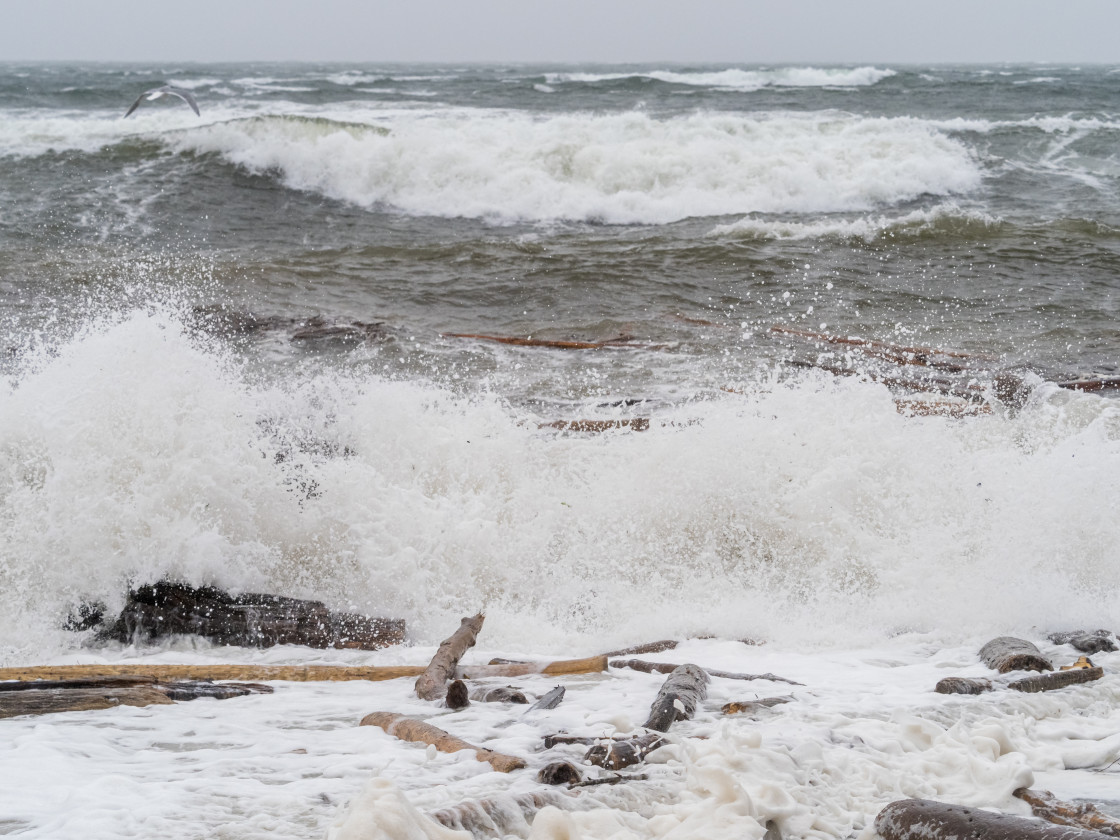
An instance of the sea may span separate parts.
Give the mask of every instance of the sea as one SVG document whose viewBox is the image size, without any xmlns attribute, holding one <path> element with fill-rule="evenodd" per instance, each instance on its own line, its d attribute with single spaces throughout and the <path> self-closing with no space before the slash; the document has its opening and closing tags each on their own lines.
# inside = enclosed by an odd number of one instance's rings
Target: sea
<svg viewBox="0 0 1120 840">
<path fill-rule="evenodd" d="M 544 840 L 740 838 L 875 838 L 873 816 L 891 800 L 914 796 L 1029 815 L 1015 788 L 1046 788 L 1065 799 L 1120 803 L 1120 653 L 1093 654 L 1103 679 L 1042 694 L 1013 693 L 978 660 L 981 644 L 1004 634 L 1030 640 L 1061 665 L 1080 654 L 1047 638 L 1056 631 L 1120 629 L 1120 66 L 99 64 L 1 64 L 0 69 L 0 666 L 118 663 L 424 664 L 463 616 L 485 611 L 485 629 L 465 661 L 569 659 L 663 638 L 682 644 L 648 659 L 788 678 L 800 683 L 714 679 L 695 720 L 678 722 L 637 779 L 596 787 L 492 833 Z M 30 838 L 287 838 L 467 840 L 424 815 L 461 802 L 539 791 L 534 772 L 557 755 L 579 763 L 579 749 L 541 750 L 542 734 L 627 734 L 640 727 L 662 675 L 617 669 L 569 680 L 568 700 L 549 714 L 479 702 L 458 713 L 416 699 L 409 682 L 275 683 L 272 695 L 0 720 L 0 833 Z M 406 619 L 409 643 L 382 651 L 230 648 L 188 636 L 148 643 L 105 642 L 74 618 L 120 611 L 131 588 L 162 580 L 319 600 L 334 610 Z M 437 754 L 356 723 L 376 709 L 424 716 L 477 744 L 528 757 L 530 770 L 500 775 L 466 753 Z M 994 677 L 995 692 L 969 697 L 933 693 L 942 676 Z M 750 715 L 723 715 L 722 703 L 782 695 L 793 701 Z M 521 687 L 540 695 L 558 680 L 531 676 Z M 139 102 L 143 92 L 166 84 L 181 92 Z"/>
</svg>

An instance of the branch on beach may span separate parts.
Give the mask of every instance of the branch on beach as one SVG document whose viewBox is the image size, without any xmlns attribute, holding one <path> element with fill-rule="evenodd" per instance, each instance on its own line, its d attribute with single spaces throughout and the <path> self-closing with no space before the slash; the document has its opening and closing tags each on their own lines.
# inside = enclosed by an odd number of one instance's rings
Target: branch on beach
<svg viewBox="0 0 1120 840">
<path fill-rule="evenodd" d="M 1120 837 L 1120 821 L 1102 812 L 1091 803 L 1069 803 L 1058 799 L 1050 792 L 1021 788 L 1014 791 L 1013 795 L 1029 804 L 1034 815 L 1055 824 L 1081 827 L 1113 837 Z"/>
<path fill-rule="evenodd" d="M 656 673 L 669 674 L 681 666 L 668 663 L 660 663 L 634 659 L 627 660 L 613 660 L 609 662 L 611 668 L 624 668 L 649 673 Z M 712 669 L 704 669 L 709 676 L 719 678 L 747 681 L 758 680 L 766 680 L 786 683 L 794 685 L 803 685 L 801 683 L 769 673 L 761 674 L 747 674 L 728 672 Z"/>
<path fill-rule="evenodd" d="M 467 649 L 473 646 L 484 622 L 484 615 L 479 613 L 473 616 L 461 619 L 460 627 L 448 638 L 443 641 L 422 675 L 417 679 L 415 687 L 416 694 L 423 700 L 438 700 L 443 698 L 447 691 L 447 684 L 454 676 L 457 664 Z"/>
<path fill-rule="evenodd" d="M 442 333 L 443 337 L 459 338 L 481 340 L 522 347 L 537 347 L 557 349 L 593 350 L 606 349 L 661 349 L 662 345 L 636 343 L 631 335 L 623 335 L 603 341 L 558 340 L 536 339 L 530 337 L 504 336 L 480 334 Z"/>
<path fill-rule="evenodd" d="M 389 734 L 402 740 L 432 745 L 441 752 L 452 753 L 464 750 L 472 750 L 479 761 L 489 763 L 496 771 L 507 773 L 526 766 L 526 762 L 521 758 L 495 752 L 469 743 L 429 723 L 403 715 L 389 712 L 376 712 L 366 715 L 359 724 L 363 726 L 369 725 L 378 726 Z"/>
</svg>

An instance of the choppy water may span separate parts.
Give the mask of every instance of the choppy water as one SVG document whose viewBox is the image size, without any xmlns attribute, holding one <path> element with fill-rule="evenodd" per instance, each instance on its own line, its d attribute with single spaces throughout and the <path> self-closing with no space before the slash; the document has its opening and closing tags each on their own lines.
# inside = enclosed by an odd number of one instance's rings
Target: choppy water
<svg viewBox="0 0 1120 840">
<path fill-rule="evenodd" d="M 410 619 L 417 640 L 433 641 L 460 610 L 486 607 L 496 639 L 536 646 L 692 632 L 856 641 L 913 629 L 958 635 L 1116 619 L 1120 416 L 1110 396 L 1061 390 L 1052 382 L 1118 373 L 1117 271 L 1120 266 L 1120 69 L 1108 67 L 516 67 L 255 65 L 147 66 L 0 65 L 0 591 L 1 658 L 24 661 L 76 644 L 59 626 L 72 604 L 91 599 L 118 606 L 128 585 L 167 576 L 300 595 Z M 773 326 L 969 353 L 956 371 L 883 363 L 854 346 L 815 342 Z M 931 380 L 993 413 L 961 419 L 905 416 L 892 400 Z M 580 350 L 501 345 L 452 333 L 600 342 L 625 337 L 627 346 Z M 203 115 L 165 98 L 120 118 L 141 90 L 167 81 L 194 92 Z M 592 435 L 541 427 L 557 421 L 639 419 L 651 428 Z M 1035 390 L 1022 408 L 995 400 L 990 384 L 1002 370 Z"/>
</svg>

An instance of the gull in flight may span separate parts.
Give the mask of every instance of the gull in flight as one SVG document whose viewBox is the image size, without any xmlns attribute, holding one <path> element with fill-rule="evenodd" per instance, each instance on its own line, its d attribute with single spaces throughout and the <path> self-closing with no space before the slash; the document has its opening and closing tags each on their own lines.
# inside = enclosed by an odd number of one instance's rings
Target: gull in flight
<svg viewBox="0 0 1120 840">
<path fill-rule="evenodd" d="M 189 91 L 169 85 L 153 88 L 142 93 L 130 107 L 124 116 L 126 118 L 132 114 L 143 101 L 153 101 L 165 95 L 170 95 L 180 98 L 190 106 L 196 114 L 200 116 L 200 112 L 195 98 Z"/>
</svg>

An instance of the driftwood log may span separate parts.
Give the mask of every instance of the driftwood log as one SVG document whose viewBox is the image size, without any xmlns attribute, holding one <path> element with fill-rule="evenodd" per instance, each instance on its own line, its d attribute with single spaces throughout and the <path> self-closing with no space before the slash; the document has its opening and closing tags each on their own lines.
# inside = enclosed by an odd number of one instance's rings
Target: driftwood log
<svg viewBox="0 0 1120 840">
<path fill-rule="evenodd" d="M 480 702 L 502 702 L 518 704 L 528 704 L 528 700 L 523 692 L 511 686 L 500 686 L 496 687 L 486 686 L 477 686 L 469 690 L 469 700 Z"/>
<path fill-rule="evenodd" d="M 582 775 L 579 769 L 569 762 L 563 761 L 551 762 L 539 771 L 537 778 L 542 784 L 554 785 L 578 783 L 582 780 Z"/>
<path fill-rule="evenodd" d="M 1103 669 L 1099 667 L 1079 668 L 1046 673 L 1017 680 L 1009 683 L 1008 687 L 1017 691 L 1031 693 L 1052 690 L 1099 679 L 1103 676 Z"/>
<path fill-rule="evenodd" d="M 1057 645 L 1069 644 L 1082 653 L 1091 654 L 1102 652 L 1112 652 L 1118 649 L 1110 631 L 1101 629 L 1093 631 L 1076 631 L 1060 633 L 1054 633 L 1048 636 L 1048 640 Z"/>
<path fill-rule="evenodd" d="M 707 695 L 708 674 L 698 666 L 691 664 L 685 664 L 680 666 L 671 673 L 662 686 L 651 707 L 651 712 L 643 727 L 660 732 L 666 732 L 674 721 L 691 719 L 698 703 L 704 700 Z"/>
<path fill-rule="evenodd" d="M 730 702 L 721 707 L 721 713 L 726 714 L 756 714 L 779 705 L 791 702 L 793 697 L 772 697 L 749 701 Z"/>
<path fill-rule="evenodd" d="M 875 819 L 874 829 L 885 840 L 1103 840 L 1109 835 L 1077 827 L 1055 825 L 1047 822 L 921 799 L 908 799 L 894 802 L 884 808 Z"/>
<path fill-rule="evenodd" d="M 213 587 L 193 587 L 180 583 L 163 581 L 138 588 L 129 594 L 127 603 L 115 622 L 99 632 L 100 637 L 129 643 L 179 635 L 198 635 L 219 644 L 253 647 L 265 647 L 282 644 L 304 645 L 316 648 L 351 648 L 373 650 L 404 642 L 405 624 L 403 620 L 376 618 L 330 611 L 320 602 L 253 593 L 234 595 Z M 80 626 L 89 626 L 95 618 L 88 615 Z"/>
<path fill-rule="evenodd" d="M 438 700 L 443 698 L 447 690 L 447 684 L 454 676 L 457 664 L 467 649 L 473 646 L 484 622 L 484 615 L 479 613 L 473 616 L 461 619 L 461 625 L 451 636 L 443 641 L 422 675 L 417 679 L 415 687 L 416 693 L 422 700 Z"/>
<path fill-rule="evenodd" d="M 974 695 L 983 693 L 993 689 L 993 683 L 987 679 L 955 677 L 947 677 L 939 681 L 935 688 L 936 692 L 942 694 L 965 694 Z"/>
<path fill-rule="evenodd" d="M 551 348 L 556 349 L 591 349 L 622 348 L 660 349 L 659 345 L 654 345 L 635 343 L 630 335 L 621 335 L 613 339 L 601 341 L 559 340 L 535 339 L 531 337 L 505 336 L 479 334 L 443 333 L 443 337 L 464 338 L 495 342 L 514 346 Z"/>
<path fill-rule="evenodd" d="M 630 669 L 648 673 L 655 673 L 670 674 L 681 666 L 676 664 L 651 662 L 643 660 L 631 659 L 627 660 L 613 660 L 609 662 L 610 667 Z M 788 683 L 794 685 L 801 685 L 801 683 L 769 673 L 763 674 L 745 674 L 728 672 L 712 669 L 703 669 L 711 677 L 746 681 L 765 680 Z"/>
<path fill-rule="evenodd" d="M 641 762 L 647 754 L 667 743 L 658 732 L 651 732 L 623 740 L 600 740 L 591 747 L 584 756 L 584 760 L 602 768 L 616 771 Z"/>
<path fill-rule="evenodd" d="M 526 762 L 520 758 L 491 751 L 471 744 L 429 723 L 400 714 L 385 712 L 376 712 L 366 715 L 359 724 L 377 726 L 398 739 L 432 745 L 442 752 L 451 753 L 469 749 L 474 752 L 478 760 L 489 763 L 495 770 L 507 773 L 526 766 Z"/>
<path fill-rule="evenodd" d="M 161 683 L 150 677 L 132 677 L 123 676 L 62 681 L 47 680 L 0 683 L 0 718 L 70 711 L 81 711 L 111 708 L 122 705 L 141 706 L 202 698 L 226 699 L 257 693 L 270 693 L 274 690 L 269 686 L 241 683 L 181 682 Z"/>
<path fill-rule="evenodd" d="M 1028 803 L 1034 815 L 1055 824 L 1077 826 L 1114 837 L 1120 837 L 1120 821 L 1102 812 L 1090 803 L 1070 803 L 1059 800 L 1049 792 L 1020 788 L 1012 794 Z"/>
<path fill-rule="evenodd" d="M 988 667 L 1003 673 L 1015 670 L 1053 671 L 1053 664 L 1043 656 L 1037 647 L 1031 642 L 1013 637 L 1004 636 L 995 638 L 983 646 L 979 653 L 980 657 Z"/>
<path fill-rule="evenodd" d="M 777 325 L 770 328 L 770 333 L 792 336 L 814 342 L 855 347 L 865 355 L 872 356 L 900 365 L 917 365 L 938 368 L 953 372 L 960 372 L 966 368 L 962 363 L 977 359 L 988 361 L 996 361 L 991 357 L 927 347 L 911 347 L 875 340 L 810 331 Z"/>
<path fill-rule="evenodd" d="M 604 655 L 608 657 L 615 657 L 639 655 L 662 652 L 674 649 L 680 644 L 675 640 L 661 640 L 648 643 L 641 644 L 605 653 Z"/>
<path fill-rule="evenodd" d="M 460 666 L 455 673 L 458 677 L 464 679 L 479 679 L 489 677 L 499 677 L 508 678 L 539 674 L 555 676 L 593 673 L 606 671 L 608 666 L 607 656 L 595 656 L 589 658 L 573 660 L 560 660 L 549 663 L 520 663 L 504 665 L 488 665 Z"/>
<path fill-rule="evenodd" d="M 503 838 L 511 835 L 523 837 L 528 836 L 532 820 L 536 813 L 548 806 L 569 810 L 580 807 L 579 800 L 552 790 L 543 790 L 515 795 L 502 795 L 478 801 L 466 802 L 430 813 L 430 817 L 438 823 L 450 829 L 467 831 L 477 838 Z"/>
</svg>

